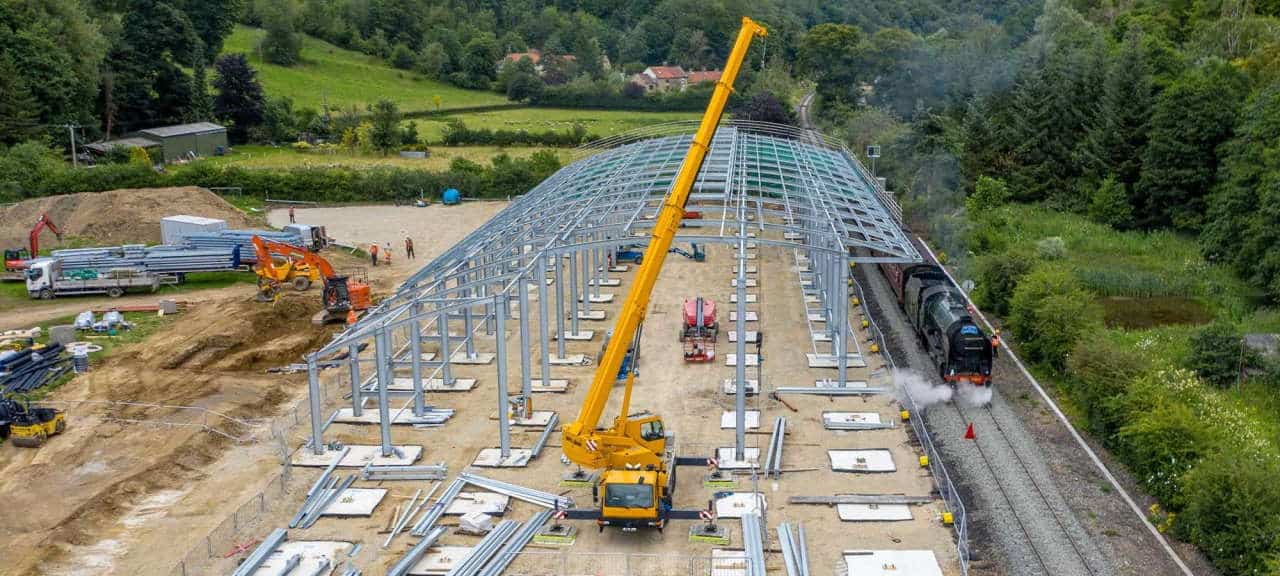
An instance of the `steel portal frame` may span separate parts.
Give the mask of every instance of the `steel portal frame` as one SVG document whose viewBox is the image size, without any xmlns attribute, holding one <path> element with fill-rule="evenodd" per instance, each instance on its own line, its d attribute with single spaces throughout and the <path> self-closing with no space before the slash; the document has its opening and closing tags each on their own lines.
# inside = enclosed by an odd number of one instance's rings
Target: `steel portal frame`
<svg viewBox="0 0 1280 576">
<path fill-rule="evenodd" d="M 451 383 L 451 365 L 460 360 L 477 358 L 476 340 L 494 338 L 499 392 L 507 391 L 506 325 L 514 302 L 518 313 L 519 376 L 523 397 L 529 398 L 534 369 L 530 351 L 534 337 L 540 343 L 538 365 L 542 382 L 549 383 L 552 358 L 565 359 L 565 336 L 583 335 L 579 323 L 607 278 L 617 250 L 648 243 L 648 231 L 691 143 L 695 121 L 655 125 L 594 142 L 575 150 L 576 160 L 515 200 L 507 208 L 411 276 L 399 289 L 325 346 L 307 356 L 311 406 L 311 447 L 318 455 L 324 451 L 318 359 L 341 352 L 348 352 L 353 408 L 358 415 L 365 393 L 360 378 L 358 345 L 373 342 L 383 455 L 392 454 L 387 387 L 396 367 L 411 367 L 414 415 L 425 411 L 423 377 Z M 920 256 L 901 227 L 901 210 L 890 194 L 841 143 L 820 133 L 774 124 L 726 120 L 718 129 L 690 196 L 690 208 L 703 211 L 703 219 L 686 221 L 677 242 L 724 243 L 737 247 L 738 319 L 745 319 L 744 274 L 747 242 L 796 250 L 808 257 L 823 310 L 832 327 L 831 353 L 837 360 L 840 384 L 846 382 L 846 348 L 849 335 L 847 282 L 850 262 L 919 262 Z M 510 455 L 507 418 L 498 418 L 501 455 Z M 423 341 L 438 341 L 441 358 L 425 361 L 420 350 Z M 745 396 L 744 355 L 740 349 L 736 374 L 738 396 Z M 547 298 L 555 300 L 555 347 L 551 347 Z M 530 287 L 536 289 L 538 326 L 531 335 Z M 508 410 L 506 393 L 499 393 L 499 414 Z M 745 430 L 739 421 L 736 441 L 740 454 Z M 458 343 L 449 331 L 460 323 L 462 330 Z M 436 334 L 427 334 L 423 327 L 435 325 Z"/>
</svg>

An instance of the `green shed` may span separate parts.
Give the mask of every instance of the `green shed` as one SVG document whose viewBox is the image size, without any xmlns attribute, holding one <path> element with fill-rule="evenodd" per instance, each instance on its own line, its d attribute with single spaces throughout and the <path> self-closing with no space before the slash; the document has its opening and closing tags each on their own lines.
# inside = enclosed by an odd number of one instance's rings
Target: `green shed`
<svg viewBox="0 0 1280 576">
<path fill-rule="evenodd" d="M 208 122 L 199 122 L 188 124 L 153 128 L 140 131 L 139 135 L 154 140 L 160 144 L 164 162 L 171 162 L 196 156 L 213 156 L 224 152 L 228 145 L 226 127 Z"/>
</svg>

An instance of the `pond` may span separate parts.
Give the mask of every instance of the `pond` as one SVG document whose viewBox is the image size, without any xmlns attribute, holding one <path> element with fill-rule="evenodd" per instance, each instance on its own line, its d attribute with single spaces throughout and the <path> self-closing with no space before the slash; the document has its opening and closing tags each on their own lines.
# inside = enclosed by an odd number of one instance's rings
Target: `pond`
<svg viewBox="0 0 1280 576">
<path fill-rule="evenodd" d="M 1165 325 L 1182 324 L 1203 324 L 1212 321 L 1213 315 L 1209 309 L 1197 300 L 1183 297 L 1150 297 L 1138 298 L 1114 296 L 1099 298 L 1104 310 L 1104 319 L 1107 326 L 1112 328 L 1135 329 L 1147 329 Z"/>
</svg>

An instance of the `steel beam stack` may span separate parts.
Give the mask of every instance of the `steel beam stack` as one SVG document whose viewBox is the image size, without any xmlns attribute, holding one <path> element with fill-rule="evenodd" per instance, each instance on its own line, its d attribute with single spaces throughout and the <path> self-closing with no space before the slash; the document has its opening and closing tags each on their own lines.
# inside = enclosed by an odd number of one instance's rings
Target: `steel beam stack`
<svg viewBox="0 0 1280 576">
<path fill-rule="evenodd" d="M 751 512 L 743 515 L 741 519 L 744 547 L 746 552 L 747 568 L 745 576 L 766 576 L 766 567 L 764 553 L 764 532 L 761 518 L 757 513 Z"/>
<path fill-rule="evenodd" d="M 771 476 L 775 478 L 780 478 L 783 447 L 786 431 L 786 419 L 780 416 L 775 419 L 767 455 L 765 461 L 764 470 L 766 478 Z"/>
<path fill-rule="evenodd" d="M 114 247 L 55 250 L 50 255 L 59 262 L 63 273 L 90 270 L 105 273 L 112 270 L 131 270 L 139 272 L 166 273 L 178 273 L 231 270 L 239 267 L 244 250 L 237 252 L 235 247 L 211 247 L 199 249 L 185 246 L 158 246 L 148 247 L 139 244 Z"/>
<path fill-rule="evenodd" d="M 514 534 L 522 523 L 512 520 L 503 520 L 490 531 L 468 554 L 462 561 L 446 574 L 446 576 L 475 576 L 509 540 Z"/>
<path fill-rule="evenodd" d="M 547 508 L 569 509 L 574 506 L 573 499 L 504 482 L 483 477 L 465 472 L 460 474 L 458 478 L 466 483 L 494 492 Z"/>
<path fill-rule="evenodd" d="M 806 543 L 803 526 L 798 524 L 794 528 L 788 523 L 781 523 L 777 529 L 786 568 L 788 576 L 809 576 L 809 569 Z"/>
<path fill-rule="evenodd" d="M 194 234 L 186 236 L 183 240 L 185 246 L 202 250 L 230 250 L 235 247 L 240 247 L 241 261 L 245 263 L 256 263 L 256 254 L 252 242 L 252 237 L 256 235 L 264 239 L 303 247 L 307 246 L 306 240 L 295 234 L 287 232 L 260 230 L 224 230 L 217 233 L 209 234 Z"/>
<path fill-rule="evenodd" d="M 281 528 L 277 528 L 271 532 L 255 550 L 239 566 L 233 573 L 233 576 L 247 576 L 254 573 L 271 553 L 287 538 L 287 531 Z"/>
</svg>

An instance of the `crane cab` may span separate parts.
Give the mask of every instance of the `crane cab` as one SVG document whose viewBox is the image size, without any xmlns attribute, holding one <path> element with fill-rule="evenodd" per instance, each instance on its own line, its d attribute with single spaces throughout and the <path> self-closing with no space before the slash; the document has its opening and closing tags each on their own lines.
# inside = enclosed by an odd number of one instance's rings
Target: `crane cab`
<svg viewBox="0 0 1280 576">
<path fill-rule="evenodd" d="M 666 489 L 666 472 L 654 470 L 624 470 L 607 470 L 602 476 L 597 495 L 600 500 L 600 513 L 596 523 L 602 532 L 606 526 L 614 526 L 629 532 L 648 527 L 662 529 L 666 520 L 665 512 L 671 508 L 671 501 Z"/>
</svg>

